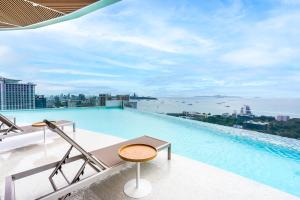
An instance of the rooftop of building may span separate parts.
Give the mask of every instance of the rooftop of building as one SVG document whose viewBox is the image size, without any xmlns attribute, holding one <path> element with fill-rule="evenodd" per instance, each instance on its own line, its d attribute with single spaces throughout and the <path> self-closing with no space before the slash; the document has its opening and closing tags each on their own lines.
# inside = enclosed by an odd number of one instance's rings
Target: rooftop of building
<svg viewBox="0 0 300 200">
<path fill-rule="evenodd" d="M 14 79 L 8 78 L 1 76 L 0 77 L 0 81 L 4 81 L 6 83 L 17 83 L 21 81 L 21 80 Z"/>
<path fill-rule="evenodd" d="M 27 82 L 26 84 L 26 82 L 22 82 L 22 80 L 8 78 L 1 76 L 0 77 L 0 81 L 5 83 L 8 84 L 24 84 L 35 85 L 35 84 L 31 82 Z"/>
</svg>

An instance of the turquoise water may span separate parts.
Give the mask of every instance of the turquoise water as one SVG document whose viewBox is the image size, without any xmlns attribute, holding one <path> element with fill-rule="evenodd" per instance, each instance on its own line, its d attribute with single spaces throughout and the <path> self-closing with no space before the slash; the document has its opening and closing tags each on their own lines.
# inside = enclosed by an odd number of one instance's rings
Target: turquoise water
<svg viewBox="0 0 300 200">
<path fill-rule="evenodd" d="M 255 140 L 251 138 L 247 138 L 236 135 L 229 134 L 224 131 L 211 128 L 205 126 L 200 123 L 190 123 L 186 120 L 181 120 L 176 118 L 159 116 L 126 110 L 114 109 L 88 108 L 79 108 L 75 109 L 67 109 L 45 110 L 6 112 L 2 114 L 15 116 L 18 122 L 23 122 L 30 123 L 45 119 L 54 120 L 63 119 L 72 120 L 76 122 L 79 128 L 106 133 L 116 136 L 128 139 L 146 134 L 169 141 L 173 144 L 173 152 L 229 171 L 265 184 L 300 197 L 300 152 L 289 148 Z M 274 140 L 278 140 L 277 136 Z"/>
</svg>

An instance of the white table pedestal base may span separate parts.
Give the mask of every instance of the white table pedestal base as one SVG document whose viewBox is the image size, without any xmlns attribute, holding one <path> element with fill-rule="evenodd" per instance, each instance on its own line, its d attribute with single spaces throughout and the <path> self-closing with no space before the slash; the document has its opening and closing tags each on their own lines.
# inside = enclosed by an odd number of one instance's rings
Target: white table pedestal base
<svg viewBox="0 0 300 200">
<path fill-rule="evenodd" d="M 137 162 L 136 165 L 136 179 L 133 179 L 126 183 L 124 187 L 124 193 L 128 196 L 134 198 L 141 198 L 146 196 L 151 193 L 152 188 L 151 183 L 148 181 L 144 179 L 140 179 L 140 162 Z"/>
<path fill-rule="evenodd" d="M 152 187 L 150 182 L 146 180 L 142 179 L 139 180 L 139 185 L 137 189 L 136 183 L 136 179 L 133 179 L 131 180 L 125 184 L 124 189 L 124 193 L 128 196 L 134 198 L 141 198 L 146 196 L 151 193 Z"/>
</svg>

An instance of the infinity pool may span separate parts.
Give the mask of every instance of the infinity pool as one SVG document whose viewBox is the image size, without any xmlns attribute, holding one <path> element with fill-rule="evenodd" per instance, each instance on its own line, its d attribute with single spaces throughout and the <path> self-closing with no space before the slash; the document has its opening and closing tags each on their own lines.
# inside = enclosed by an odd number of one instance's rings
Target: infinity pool
<svg viewBox="0 0 300 200">
<path fill-rule="evenodd" d="M 232 172 L 265 184 L 300 197 L 300 141 L 289 139 L 252 132 L 250 132 L 197 122 L 155 114 L 143 113 L 129 110 L 113 109 L 91 108 L 77 108 L 75 109 L 62 109 L 25 111 L 3 112 L 3 114 L 17 117 L 17 123 L 30 123 L 44 119 L 55 120 L 61 119 L 72 120 L 76 122 L 79 128 L 105 133 L 128 139 L 146 134 L 169 141 L 173 144 L 173 152 Z"/>
</svg>

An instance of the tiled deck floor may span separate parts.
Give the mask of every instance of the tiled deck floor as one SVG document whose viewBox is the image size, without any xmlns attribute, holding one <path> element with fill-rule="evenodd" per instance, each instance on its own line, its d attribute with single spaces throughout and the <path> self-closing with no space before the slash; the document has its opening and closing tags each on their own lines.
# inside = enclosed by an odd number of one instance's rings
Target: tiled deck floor
<svg viewBox="0 0 300 200">
<path fill-rule="evenodd" d="M 142 178 L 145 178 L 151 182 L 153 189 L 150 195 L 141 199 L 149 200 L 208 200 L 295 200 L 299 198 L 234 174 L 178 155 L 173 154 L 172 160 L 168 162 L 166 152 L 161 152 L 155 160 L 142 164 L 141 168 L 142 172 Z M 4 177 L 10 174 L 14 173 L 55 161 L 60 159 L 69 145 L 60 138 L 48 139 L 45 146 L 41 140 L 38 144 L 25 146 L 8 151 L 3 151 L 8 145 L 16 147 L 24 143 L 42 138 L 41 134 L 36 134 L 29 137 L 7 140 L 0 144 L 0 171 L 0 189 L 1 199 L 3 199 L 4 191 Z M 70 199 L 87 200 L 126 200 L 132 199 L 125 196 L 123 192 L 123 186 L 129 180 L 135 177 L 135 168 L 131 165 L 125 165 L 128 167 L 113 174 L 104 180 L 92 185 L 87 189 L 78 192 L 72 195 Z M 17 182 L 16 187 L 17 198 L 22 200 L 31 199 L 43 191 L 49 191 L 50 187 L 47 181 L 47 174 L 41 174 L 35 177 Z M 92 150 L 115 143 L 123 140 L 109 135 L 82 130 L 78 130 L 76 134 L 76 141 L 88 150 Z"/>
</svg>

